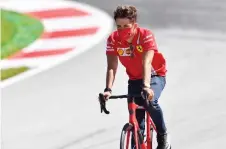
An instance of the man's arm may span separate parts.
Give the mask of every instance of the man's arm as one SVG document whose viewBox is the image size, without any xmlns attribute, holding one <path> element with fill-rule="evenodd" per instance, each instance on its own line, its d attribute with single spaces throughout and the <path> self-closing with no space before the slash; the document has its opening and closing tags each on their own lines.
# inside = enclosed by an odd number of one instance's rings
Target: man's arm
<svg viewBox="0 0 226 149">
<path fill-rule="evenodd" d="M 113 85 L 115 78 L 116 73 L 118 66 L 118 57 L 115 55 L 109 55 L 111 54 L 107 55 L 107 66 L 106 81 L 106 88 L 110 88 L 111 89 Z"/>
<path fill-rule="evenodd" d="M 144 51 L 143 54 L 143 81 L 144 87 L 146 87 L 150 88 L 151 80 L 151 67 L 152 61 L 154 54 L 154 50 L 146 50 L 148 51 Z"/>
<path fill-rule="evenodd" d="M 150 87 L 151 81 L 151 76 L 152 62 L 154 55 L 155 51 L 157 50 L 157 46 L 155 42 L 154 36 L 150 30 L 146 30 L 145 34 L 144 35 L 143 42 L 142 47 L 143 45 L 143 82 L 144 86 L 149 87 Z"/>
</svg>

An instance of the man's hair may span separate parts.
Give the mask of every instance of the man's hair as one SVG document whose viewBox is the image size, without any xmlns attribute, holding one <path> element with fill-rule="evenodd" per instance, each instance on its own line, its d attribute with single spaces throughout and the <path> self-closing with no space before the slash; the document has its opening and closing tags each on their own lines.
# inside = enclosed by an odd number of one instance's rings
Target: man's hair
<svg viewBox="0 0 226 149">
<path fill-rule="evenodd" d="M 114 20 L 116 20 L 118 18 L 127 18 L 132 21 L 135 21 L 136 23 L 137 19 L 137 11 L 136 7 L 129 5 L 121 5 L 123 6 L 118 6 L 114 12 Z"/>
</svg>

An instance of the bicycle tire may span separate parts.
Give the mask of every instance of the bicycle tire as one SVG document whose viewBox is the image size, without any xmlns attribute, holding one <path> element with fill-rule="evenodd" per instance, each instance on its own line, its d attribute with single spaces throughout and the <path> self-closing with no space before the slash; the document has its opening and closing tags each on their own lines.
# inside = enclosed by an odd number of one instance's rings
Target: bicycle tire
<svg viewBox="0 0 226 149">
<path fill-rule="evenodd" d="M 134 126 L 130 123 L 126 123 L 123 128 L 121 132 L 120 143 L 120 149 L 126 149 L 126 147 L 124 146 L 126 142 L 126 136 L 129 131 L 130 133 L 130 138 L 131 140 L 131 135 L 135 133 L 133 133 L 134 131 Z M 138 149 L 142 149 L 141 148 L 139 140 L 139 137 L 138 139 Z M 139 134 L 137 133 L 138 138 L 139 136 Z M 130 148 L 132 147 L 128 148 L 128 149 L 132 149 Z"/>
</svg>

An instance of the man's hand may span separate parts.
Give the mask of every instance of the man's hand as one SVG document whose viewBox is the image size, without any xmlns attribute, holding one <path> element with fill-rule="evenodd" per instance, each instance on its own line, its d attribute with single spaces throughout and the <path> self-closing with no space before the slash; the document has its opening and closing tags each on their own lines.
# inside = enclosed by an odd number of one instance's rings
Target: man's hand
<svg viewBox="0 0 226 149">
<path fill-rule="evenodd" d="M 103 94 L 105 98 L 104 98 L 106 102 L 108 100 L 111 95 L 111 92 L 109 91 L 104 92 Z"/>
<path fill-rule="evenodd" d="M 143 87 L 141 94 L 143 98 L 148 100 L 152 100 L 154 96 L 154 93 L 152 89 L 147 87 Z"/>
</svg>

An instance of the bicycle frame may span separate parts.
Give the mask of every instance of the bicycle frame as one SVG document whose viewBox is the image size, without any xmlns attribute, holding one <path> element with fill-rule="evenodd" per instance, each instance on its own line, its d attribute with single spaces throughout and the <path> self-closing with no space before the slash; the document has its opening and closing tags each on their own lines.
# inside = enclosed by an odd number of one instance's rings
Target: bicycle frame
<svg viewBox="0 0 226 149">
<path fill-rule="evenodd" d="M 129 122 L 132 126 L 133 124 L 134 132 L 138 132 L 136 133 L 134 133 L 134 139 L 136 147 L 136 149 L 139 149 L 138 145 L 138 138 L 141 148 L 142 149 L 152 149 L 152 137 L 149 130 L 154 129 L 156 133 L 157 131 L 155 125 L 150 116 L 148 112 L 145 109 L 146 116 L 146 120 L 147 134 L 146 139 L 147 145 L 146 147 L 145 142 L 142 136 L 141 135 L 140 130 L 136 117 L 136 110 L 141 108 L 134 102 L 135 97 L 142 97 L 139 95 L 120 95 L 116 96 L 112 96 L 108 99 L 110 99 L 127 98 L 129 115 Z M 101 92 L 99 95 L 99 99 L 101 111 L 101 113 L 103 112 L 106 114 L 110 114 L 110 113 L 106 108 L 104 97 L 104 96 Z M 127 136 L 126 145 L 126 149 L 128 149 L 129 145 L 130 131 L 128 131 Z M 144 109 L 143 107 L 142 109 Z M 139 137 L 138 135 L 139 133 Z"/>
<path fill-rule="evenodd" d="M 139 133 L 134 133 L 134 137 L 136 146 L 136 149 L 140 149 L 138 147 L 138 138 L 140 142 L 141 149 L 152 149 L 152 137 L 150 133 L 151 127 L 157 132 L 156 128 L 148 112 L 146 111 L 145 110 L 146 116 L 147 136 L 146 138 L 147 146 L 146 146 L 144 141 L 142 137 L 143 136 L 138 136 Z M 139 107 L 136 103 L 135 105 L 134 98 L 132 97 L 130 98 L 128 98 L 128 102 L 129 118 L 129 123 L 131 123 L 134 127 L 134 132 L 136 132 L 140 131 L 140 130 L 136 117 L 136 108 L 137 110 L 140 106 Z M 129 134 L 128 132 L 127 137 L 126 149 L 128 149 L 129 144 L 129 140 L 130 132 Z"/>
</svg>

